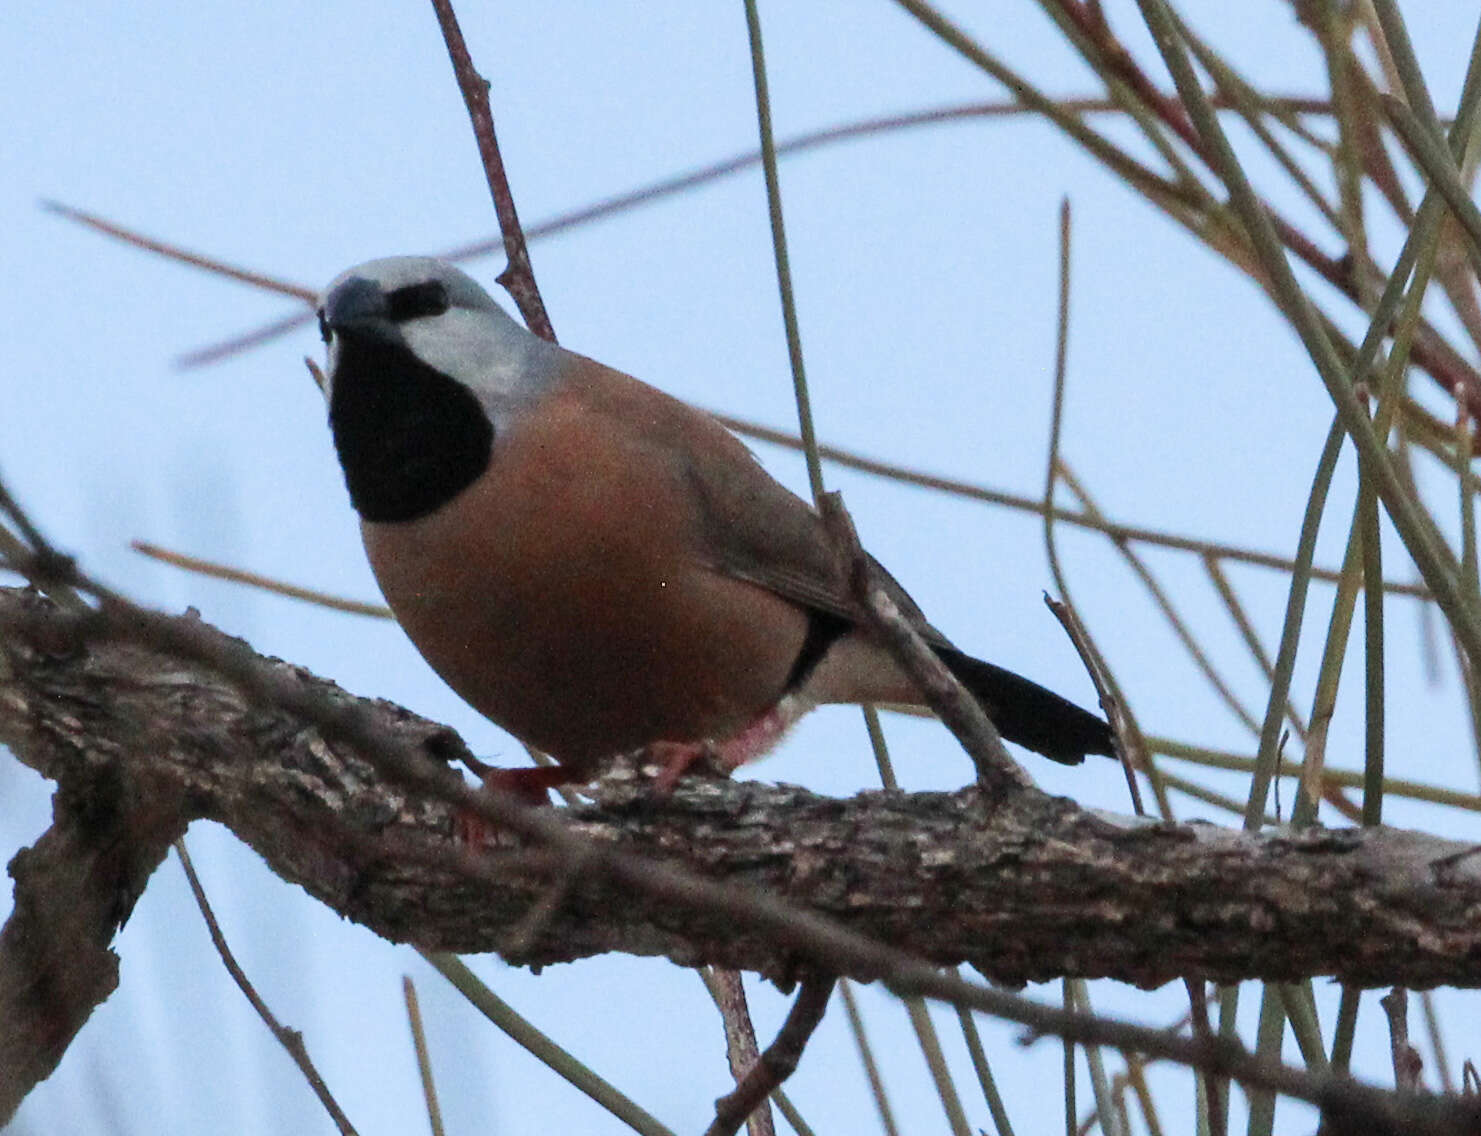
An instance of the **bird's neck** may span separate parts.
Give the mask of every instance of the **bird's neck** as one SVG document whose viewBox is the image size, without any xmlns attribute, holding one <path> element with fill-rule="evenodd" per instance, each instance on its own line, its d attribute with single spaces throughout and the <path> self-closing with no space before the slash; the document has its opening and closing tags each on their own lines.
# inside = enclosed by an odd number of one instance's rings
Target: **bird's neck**
<svg viewBox="0 0 1481 1136">
<path fill-rule="evenodd" d="M 419 359 L 403 345 L 348 335 L 341 339 L 328 412 L 334 443 L 353 505 L 365 521 L 388 523 L 412 521 L 437 510 L 467 488 L 488 467 L 495 431 L 479 399 L 467 388 Z"/>
</svg>

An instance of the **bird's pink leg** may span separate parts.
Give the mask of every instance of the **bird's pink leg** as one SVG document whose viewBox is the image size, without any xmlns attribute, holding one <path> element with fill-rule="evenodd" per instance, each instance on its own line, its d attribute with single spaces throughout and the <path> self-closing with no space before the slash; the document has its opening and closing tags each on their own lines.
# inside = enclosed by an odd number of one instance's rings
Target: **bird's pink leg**
<svg viewBox="0 0 1481 1136">
<path fill-rule="evenodd" d="M 486 788 L 513 796 L 529 807 L 544 807 L 549 805 L 548 793 L 550 789 L 585 779 L 580 771 L 562 765 L 509 768 L 492 767 L 480 764 L 477 773 Z M 468 809 L 459 809 L 454 820 L 456 837 L 460 843 L 475 849 L 487 846 L 492 842 L 492 828 L 482 816 Z"/>
<path fill-rule="evenodd" d="M 652 785 L 654 795 L 661 799 L 670 795 L 680 778 L 699 760 L 707 757 L 726 777 L 741 766 L 768 753 L 806 709 L 796 698 L 788 696 L 760 715 L 738 733 L 722 741 L 676 742 L 663 741 L 652 743 L 647 747 L 647 756 L 664 766 Z"/>
</svg>

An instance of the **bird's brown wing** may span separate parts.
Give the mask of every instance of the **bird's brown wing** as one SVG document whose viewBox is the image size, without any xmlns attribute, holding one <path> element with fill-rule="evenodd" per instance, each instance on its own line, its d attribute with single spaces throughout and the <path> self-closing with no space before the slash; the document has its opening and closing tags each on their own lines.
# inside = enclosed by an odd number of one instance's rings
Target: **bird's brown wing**
<svg viewBox="0 0 1481 1136">
<path fill-rule="evenodd" d="M 720 464 L 712 460 L 691 463 L 687 471 L 702 506 L 706 550 L 715 557 L 715 566 L 728 574 L 752 582 L 809 607 L 854 620 L 860 615 L 821 516 L 812 507 L 769 476 L 742 446 L 742 454 Z M 934 642 L 945 646 L 946 639 L 928 624 L 922 612 L 906 592 L 877 562 L 873 562 L 884 587 L 905 616 Z"/>
<path fill-rule="evenodd" d="M 861 618 L 819 513 L 768 474 L 747 447 L 711 416 L 629 376 L 603 366 L 606 381 L 587 385 L 584 394 L 617 420 L 635 427 L 642 444 L 661 456 L 693 490 L 697 561 L 716 571 L 761 586 L 800 605 L 854 622 Z M 875 561 L 881 582 L 903 614 L 936 646 L 950 646 L 948 640 L 930 624 L 905 590 Z"/>
<path fill-rule="evenodd" d="M 608 372 L 613 381 L 594 384 L 588 396 L 625 429 L 646 463 L 659 463 L 690 489 L 681 495 L 689 505 L 687 544 L 693 558 L 707 569 L 760 586 L 809 610 L 856 624 L 862 619 L 819 513 L 765 472 L 747 448 L 710 416 L 617 372 Z M 968 686 L 1007 737 L 1055 760 L 1074 764 L 1087 753 L 1112 753 L 1110 732 L 1104 721 L 1026 678 L 958 652 L 928 621 L 901 586 L 876 562 L 880 582 L 901 611 L 936 649 L 945 664 Z"/>
</svg>

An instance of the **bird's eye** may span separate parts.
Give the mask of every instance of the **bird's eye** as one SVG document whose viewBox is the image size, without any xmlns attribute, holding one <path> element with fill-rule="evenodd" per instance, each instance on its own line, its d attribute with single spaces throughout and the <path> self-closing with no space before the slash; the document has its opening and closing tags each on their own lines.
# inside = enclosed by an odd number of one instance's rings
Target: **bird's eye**
<svg viewBox="0 0 1481 1136">
<path fill-rule="evenodd" d="M 428 282 L 405 286 L 389 292 L 386 297 L 389 318 L 394 322 L 400 323 L 421 317 L 442 315 L 451 306 L 446 286 L 438 280 Z"/>
<path fill-rule="evenodd" d="M 327 345 L 332 341 L 333 333 L 328 323 L 323 309 L 321 308 L 316 311 L 319 330 L 323 342 Z"/>
</svg>

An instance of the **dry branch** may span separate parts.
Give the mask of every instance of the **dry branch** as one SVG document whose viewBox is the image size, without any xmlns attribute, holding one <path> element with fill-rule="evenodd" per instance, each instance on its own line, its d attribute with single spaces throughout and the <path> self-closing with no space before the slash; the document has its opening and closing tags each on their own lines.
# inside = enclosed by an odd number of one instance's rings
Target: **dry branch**
<svg viewBox="0 0 1481 1136">
<path fill-rule="evenodd" d="M 618 769 L 595 788 L 597 803 L 570 811 L 571 827 L 595 840 L 758 888 L 939 964 L 969 963 L 996 981 L 1019 982 L 1060 976 L 1111 977 L 1149 987 L 1181 976 L 1222 981 L 1331 975 L 1353 985 L 1481 986 L 1481 853 L 1469 846 L 1398 829 L 1270 831 L 1255 837 L 1203 824 L 1152 824 L 1097 814 L 1029 789 L 988 800 L 974 787 L 951 793 L 873 792 L 838 801 L 789 786 L 697 780 L 655 806 L 640 775 Z M 789 979 L 798 962 L 763 933 L 750 933 L 727 915 L 685 911 L 580 879 L 532 937 L 509 948 L 509 932 L 546 893 L 563 866 L 533 845 L 510 835 L 476 856 L 455 843 L 455 809 L 387 782 L 366 760 L 282 708 L 255 704 L 212 672 L 149 648 L 105 639 L 73 642 L 76 622 L 23 592 L 0 591 L 0 738 L 26 763 L 60 784 L 73 809 L 92 809 L 103 785 L 147 783 L 172 810 L 168 833 L 201 816 L 225 823 L 285 878 L 386 938 L 462 952 L 504 951 L 512 963 L 544 965 L 612 951 L 665 955 L 685 965 L 713 963 Z M 444 728 L 387 703 L 369 704 L 386 732 L 446 755 L 461 744 Z M 352 704 L 360 701 L 288 663 L 273 663 L 296 681 Z"/>
<path fill-rule="evenodd" d="M 15 884 L 14 906 L 0 939 L 0 1128 L 34 1083 L 50 1075 L 91 1013 L 118 985 L 119 959 L 109 947 L 153 871 L 188 823 L 179 781 L 169 775 L 157 776 L 148 760 L 131 760 L 159 741 L 143 729 L 121 728 L 107 738 L 80 736 L 83 725 L 58 705 L 60 716 L 47 726 L 34 718 L 30 725 L 73 732 L 88 759 L 70 763 L 54 797 L 52 825 L 34 845 L 15 854 L 8 867 Z M 26 736 L 27 726 L 13 720 L 37 706 L 24 695 L 25 676 L 7 670 L 17 655 L 0 642 L 0 741 L 13 742 Z M 48 642 L 43 634 L 25 649 L 30 658 L 48 658 L 66 644 Z M 6 591 L 6 604 L 30 606 L 41 602 Z"/>
<path fill-rule="evenodd" d="M 288 706 L 311 703 L 377 725 L 374 737 L 444 759 L 462 744 L 447 730 L 387 703 L 358 700 L 297 667 L 252 655 L 243 645 L 190 618 L 169 641 L 190 642 L 195 658 L 241 653 L 279 694 L 267 704 L 249 697 L 210 667 L 117 636 L 114 624 L 60 612 L 32 593 L 0 589 L 0 742 L 58 784 L 58 826 L 13 862 L 18 904 L 0 944 L 49 934 L 59 950 L 46 964 L 66 972 L 70 911 L 107 901 L 88 922 L 85 949 L 100 953 L 169 839 L 192 818 L 209 817 L 229 826 L 282 876 L 386 938 L 459 951 L 501 950 L 509 961 L 536 966 L 615 950 L 754 970 L 786 982 L 810 968 L 911 982 L 848 930 L 936 963 L 969 962 L 991 978 L 1011 982 L 1068 974 L 1154 985 L 1176 975 L 1227 980 L 1332 974 L 1353 985 L 1481 985 L 1481 866 L 1477 848 L 1397 829 L 1278 831 L 1255 837 L 1207 826 L 1147 824 L 1093 813 L 1026 788 L 988 797 L 975 787 L 949 794 L 868 793 L 840 802 L 793 787 L 693 781 L 658 806 L 633 770 L 616 770 L 596 787 L 597 803 L 567 812 L 570 832 L 653 865 L 643 882 L 609 858 L 607 871 L 579 875 L 533 929 L 528 915 L 571 870 L 571 855 L 505 834 L 494 847 L 472 855 L 457 845 L 455 808 L 384 778 L 362 752 L 326 737 Z M 1284 1071 L 1213 1049 L 1194 1058 L 1332 1105 L 1391 1103 L 1357 1086 L 1296 1084 Z M 36 953 L 0 955 L 0 1021 L 43 1020 L 51 1001 L 34 997 Z M 80 822 L 89 840 L 103 839 L 113 871 L 100 876 L 70 852 L 38 879 L 34 858 Z M 763 893 L 829 918 L 839 933 L 735 918 Z M 734 903 L 688 901 L 659 863 L 675 864 L 734 886 Z M 112 988 L 111 968 L 72 1000 L 71 1032 Z M 1158 1033 L 1122 1026 L 1133 1048 L 1172 1052 Z M 35 1048 L 59 1055 L 71 1034 L 49 1034 Z M 146 822 L 97 826 L 95 818 L 134 817 L 147 802 Z M 38 924 L 33 894 L 49 897 Z M 548 822 L 515 826 L 536 836 Z"/>
</svg>

